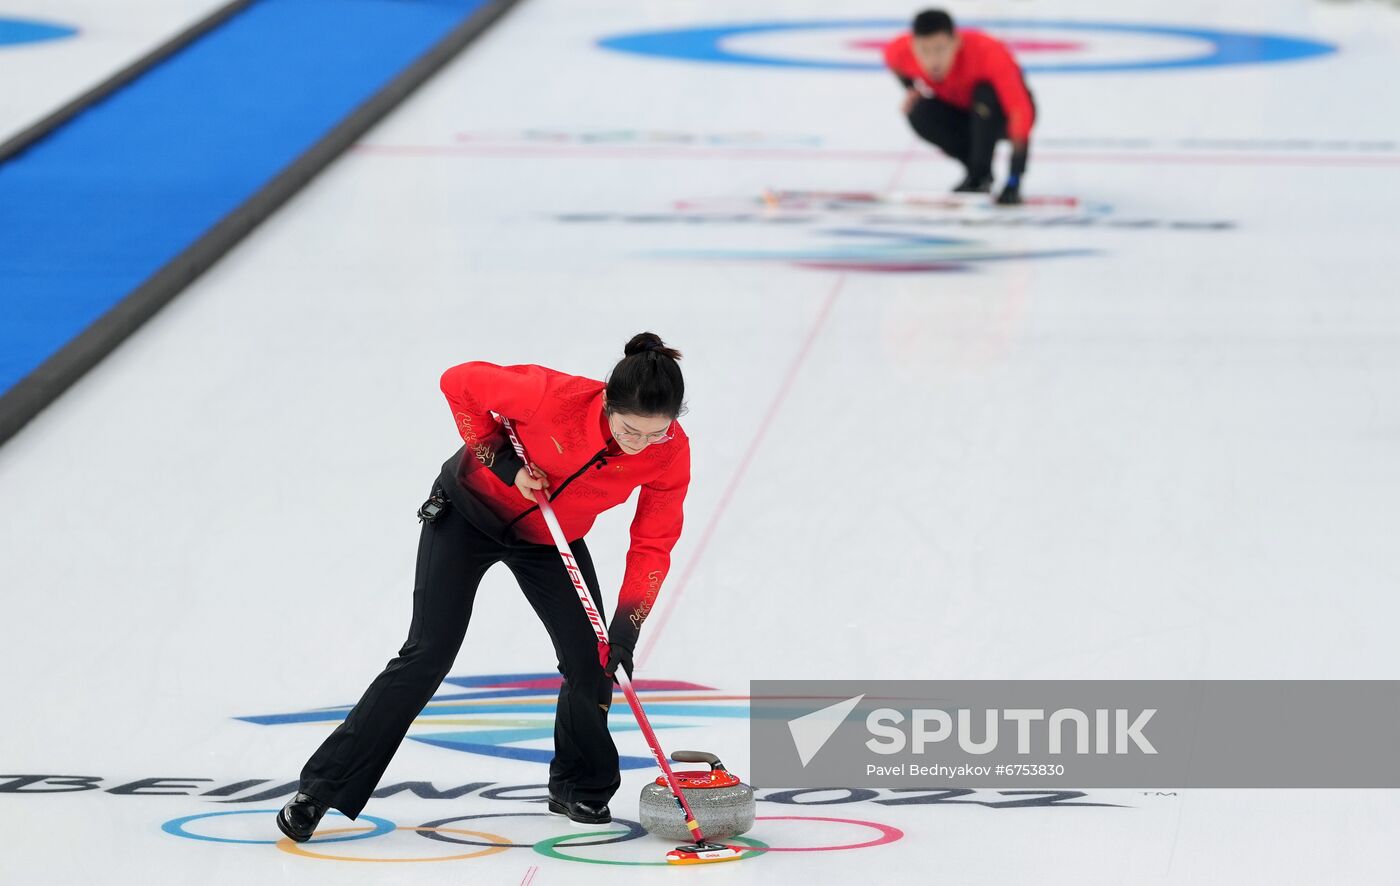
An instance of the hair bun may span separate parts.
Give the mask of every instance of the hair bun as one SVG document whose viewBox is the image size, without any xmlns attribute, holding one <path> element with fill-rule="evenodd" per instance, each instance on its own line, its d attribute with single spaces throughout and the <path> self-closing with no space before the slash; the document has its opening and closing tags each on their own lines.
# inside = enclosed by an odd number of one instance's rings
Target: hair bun
<svg viewBox="0 0 1400 886">
<path fill-rule="evenodd" d="M 624 349 L 625 355 L 614 367 L 608 377 L 606 389 L 607 404 L 610 410 L 621 414 L 675 418 L 684 413 L 684 381 L 679 364 L 680 352 L 667 346 L 659 336 L 651 332 L 643 332 L 631 337 Z"/>
<path fill-rule="evenodd" d="M 632 337 L 624 348 L 624 356 L 629 357 L 648 352 L 657 352 L 671 358 L 673 360 L 679 360 L 681 356 L 680 352 L 666 346 L 663 340 L 657 335 L 651 332 L 642 332 Z"/>
</svg>

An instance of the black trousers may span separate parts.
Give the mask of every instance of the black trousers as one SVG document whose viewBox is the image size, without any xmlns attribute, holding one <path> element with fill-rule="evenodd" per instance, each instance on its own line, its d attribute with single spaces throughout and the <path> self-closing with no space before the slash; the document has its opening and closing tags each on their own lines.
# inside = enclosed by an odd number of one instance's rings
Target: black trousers
<svg viewBox="0 0 1400 886">
<path fill-rule="evenodd" d="M 959 109 L 934 97 L 918 100 L 908 116 L 909 123 L 917 134 L 966 167 L 969 177 L 978 179 L 991 177 L 994 150 L 998 141 L 1007 138 L 1007 117 L 991 83 L 979 83 L 973 90 L 973 103 L 970 110 Z M 1027 160 L 1026 151 L 1013 156 L 1011 173 L 1018 177 L 1023 174 Z"/>
<path fill-rule="evenodd" d="M 613 688 L 599 661 L 597 640 L 555 547 L 543 545 L 503 545 L 481 532 L 449 505 L 433 522 L 423 525 L 418 553 L 412 618 L 406 642 L 346 717 L 304 765 L 299 789 L 353 819 L 360 814 L 409 728 L 449 672 L 463 641 L 478 586 L 487 569 L 499 561 L 507 565 L 551 637 L 563 679 L 555 720 L 555 755 L 550 765 L 549 788 L 559 800 L 607 802 L 620 786 L 618 755 L 606 724 Z M 570 545 L 600 614 L 604 612 L 593 563 L 583 540 Z M 508 636 L 517 632 L 507 624 L 493 629 Z M 490 664 L 477 655 L 476 666 Z"/>
</svg>

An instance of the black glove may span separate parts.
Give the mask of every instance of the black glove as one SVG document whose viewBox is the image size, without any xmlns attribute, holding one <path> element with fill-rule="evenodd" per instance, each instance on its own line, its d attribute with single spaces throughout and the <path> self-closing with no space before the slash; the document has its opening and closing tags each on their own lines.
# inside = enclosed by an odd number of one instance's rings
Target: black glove
<svg viewBox="0 0 1400 886">
<path fill-rule="evenodd" d="M 616 679 L 616 671 L 619 665 L 623 667 L 629 679 L 631 679 L 633 669 L 632 650 L 625 647 L 610 644 L 609 651 L 609 661 L 604 673 L 611 679 Z"/>
<path fill-rule="evenodd" d="M 1009 178 L 1019 183 L 1020 179 L 1024 176 L 1028 162 L 1029 146 L 1028 142 L 1013 143 L 1013 151 L 1010 163 Z"/>
<path fill-rule="evenodd" d="M 631 678 L 633 670 L 633 650 L 637 639 L 636 634 L 629 630 L 614 629 L 609 631 L 609 659 L 605 669 L 606 675 L 611 679 L 616 679 L 615 675 L 619 664 L 623 667 L 627 676 Z"/>
</svg>

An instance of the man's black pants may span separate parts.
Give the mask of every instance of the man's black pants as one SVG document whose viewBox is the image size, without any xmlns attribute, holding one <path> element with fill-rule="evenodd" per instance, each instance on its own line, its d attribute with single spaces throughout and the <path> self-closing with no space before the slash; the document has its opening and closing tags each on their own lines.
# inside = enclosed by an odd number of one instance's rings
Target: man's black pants
<svg viewBox="0 0 1400 886">
<path fill-rule="evenodd" d="M 300 790 L 353 819 L 360 814 L 409 728 L 451 669 L 465 634 L 477 588 L 488 567 L 503 561 L 512 572 L 552 639 L 563 680 L 556 711 L 555 754 L 550 767 L 550 793 L 564 801 L 607 802 L 620 786 L 618 755 L 607 726 L 607 711 L 612 699 L 612 684 L 599 661 L 597 640 L 555 547 L 544 545 L 503 545 L 480 531 L 449 505 L 434 521 L 423 525 L 419 546 L 411 623 L 405 645 L 369 687 L 345 720 L 308 760 L 300 775 Z M 570 545 L 599 612 L 604 612 L 595 571 L 586 546 L 581 538 Z M 511 638 L 522 633 L 516 625 L 499 625 L 492 629 Z M 476 666 L 488 665 L 488 660 L 475 656 Z"/>
<path fill-rule="evenodd" d="M 908 116 L 909 123 L 918 135 L 964 165 L 970 178 L 977 180 L 991 177 L 993 156 L 997 141 L 1007 138 L 1007 117 L 993 87 L 984 81 L 974 88 L 971 110 L 960 109 L 936 98 L 925 98 L 918 101 Z M 1013 159 L 1012 173 L 1019 177 L 1024 171 L 1026 156 L 1019 155 Z"/>
</svg>

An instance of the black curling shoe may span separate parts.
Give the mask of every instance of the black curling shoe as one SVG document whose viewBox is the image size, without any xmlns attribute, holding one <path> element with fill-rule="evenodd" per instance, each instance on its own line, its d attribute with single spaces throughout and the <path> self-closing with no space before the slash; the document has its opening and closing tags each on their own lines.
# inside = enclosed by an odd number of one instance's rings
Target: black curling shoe
<svg viewBox="0 0 1400 886">
<path fill-rule="evenodd" d="M 551 813 L 565 815 L 572 821 L 582 824 L 602 824 L 612 822 L 609 807 L 604 803 L 600 803 L 584 801 L 574 801 L 566 802 L 550 797 L 548 801 L 548 809 Z"/>
<path fill-rule="evenodd" d="M 284 834 L 295 842 L 302 843 L 310 839 L 324 814 L 329 809 L 327 805 L 304 793 L 297 793 L 279 812 L 276 818 L 277 825 Z"/>
<path fill-rule="evenodd" d="M 996 203 L 1002 206 L 1013 206 L 1022 205 L 1024 202 L 1020 192 L 1019 185 L 1012 185 L 1008 184 L 1003 190 L 997 198 Z"/>
<path fill-rule="evenodd" d="M 991 176 L 975 176 L 970 173 L 953 189 L 954 193 L 989 193 L 992 188 L 993 180 Z"/>
</svg>

